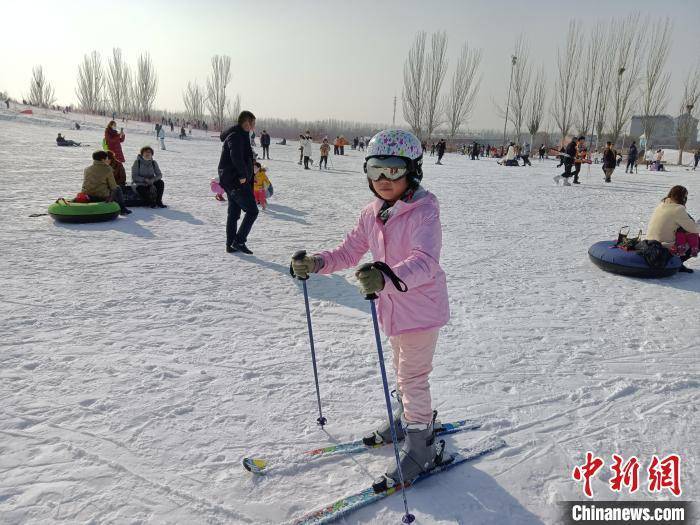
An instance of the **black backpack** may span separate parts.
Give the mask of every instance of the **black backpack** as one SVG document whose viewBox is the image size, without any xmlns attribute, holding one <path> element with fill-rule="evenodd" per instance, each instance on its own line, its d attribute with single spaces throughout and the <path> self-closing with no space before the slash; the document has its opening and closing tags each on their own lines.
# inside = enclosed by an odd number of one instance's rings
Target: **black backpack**
<svg viewBox="0 0 700 525">
<path fill-rule="evenodd" d="M 669 250 L 664 247 L 659 241 L 653 240 L 644 240 L 638 242 L 636 246 L 636 252 L 643 257 L 648 266 L 656 269 L 665 268 L 672 256 Z"/>
</svg>

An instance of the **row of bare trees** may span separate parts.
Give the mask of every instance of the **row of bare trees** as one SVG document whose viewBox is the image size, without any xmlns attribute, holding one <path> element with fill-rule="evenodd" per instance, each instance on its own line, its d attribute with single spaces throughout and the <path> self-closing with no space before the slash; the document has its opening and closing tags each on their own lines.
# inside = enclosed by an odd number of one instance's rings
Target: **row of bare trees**
<svg viewBox="0 0 700 525">
<path fill-rule="evenodd" d="M 448 70 L 447 45 L 448 38 L 445 32 L 432 33 L 430 41 L 430 50 L 426 49 L 427 32 L 418 32 L 404 65 L 402 105 L 404 118 L 414 133 L 421 138 L 430 139 L 437 128 L 446 122 L 451 137 L 455 136 L 461 127 L 468 121 L 480 84 L 479 68 L 481 63 L 481 49 L 470 49 L 466 43 L 462 47 L 460 57 L 454 70 L 448 93 L 443 96 L 442 89 Z"/>
<path fill-rule="evenodd" d="M 634 111 L 642 114 L 643 131 L 649 144 L 653 140 L 655 125 L 668 106 L 670 75 L 665 69 L 671 46 L 672 24 L 668 17 L 660 22 L 642 18 L 638 13 L 597 25 L 585 33 L 579 20 L 570 21 L 564 45 L 558 49 L 550 114 L 562 140 L 573 133 L 587 135 L 593 134 L 600 140 L 604 136 L 614 142 L 621 139 Z M 546 80 L 543 67 L 534 77 L 526 39 L 522 35 L 516 39 L 513 51 L 512 92 L 506 109 L 494 101 L 497 113 L 508 118 L 514 132 L 514 139 L 520 142 L 524 126 L 533 138 L 545 120 L 546 92 Z M 680 150 L 684 148 L 692 137 L 684 138 L 693 131 L 684 129 L 692 126 L 698 112 L 696 101 L 698 96 L 697 79 L 700 74 L 697 67 L 686 78 L 680 112 L 676 131 Z"/>
<path fill-rule="evenodd" d="M 556 97 L 552 114 L 563 139 L 572 129 L 571 113 L 576 110 L 575 127 L 577 132 L 586 135 L 592 130 L 600 141 L 604 135 L 615 144 L 622 136 L 634 112 L 641 112 L 643 133 L 649 146 L 653 143 L 655 128 L 659 117 L 666 111 L 669 101 L 670 72 L 665 70 L 671 47 L 672 23 L 668 17 L 660 21 L 645 19 L 637 13 L 596 26 L 589 34 L 587 42 L 580 46 L 582 34 L 579 21 L 571 22 L 567 36 L 565 52 L 560 54 L 557 71 L 560 79 L 555 89 Z M 698 106 L 700 68 L 696 65 L 686 78 L 675 131 L 679 150 L 679 162 L 692 134 L 694 119 L 698 118 Z M 575 93 L 576 109 L 570 102 L 571 93 Z"/>
<path fill-rule="evenodd" d="M 206 88 L 201 88 L 197 82 L 189 82 L 183 93 L 183 102 L 185 106 L 187 118 L 192 121 L 200 121 L 204 119 L 205 109 L 209 111 L 212 121 L 213 128 L 221 130 L 227 125 L 236 121 L 241 109 L 241 101 L 239 93 L 232 99 L 228 92 L 228 87 L 231 81 L 231 57 L 214 55 L 211 60 L 212 71 L 206 81 Z"/>
<path fill-rule="evenodd" d="M 85 112 L 96 113 L 110 109 L 119 114 L 131 113 L 141 118 L 145 118 L 151 114 L 157 92 L 158 82 L 156 71 L 148 51 L 138 57 L 133 75 L 119 48 L 114 48 L 112 54 L 107 63 L 106 72 L 103 67 L 101 55 L 96 51 L 86 54 L 78 67 L 77 85 L 75 91 L 80 106 Z"/>
<path fill-rule="evenodd" d="M 138 57 L 133 73 L 119 48 L 114 48 L 105 68 L 102 64 L 102 58 L 96 50 L 86 54 L 78 67 L 77 85 L 75 91 L 80 108 L 89 113 L 97 113 L 110 110 L 120 115 L 133 114 L 143 119 L 151 115 L 158 88 L 158 76 L 148 51 Z M 221 129 L 229 123 L 236 120 L 240 110 L 240 96 L 230 97 L 227 90 L 231 80 L 231 57 L 215 55 L 212 59 L 212 70 L 203 90 L 196 82 L 189 82 L 183 94 L 183 99 L 188 119 L 192 121 L 204 121 L 205 109 L 209 110 L 215 129 Z M 54 89 L 47 80 L 42 65 L 33 68 L 28 99 L 31 105 L 46 107 L 55 103 Z"/>
</svg>

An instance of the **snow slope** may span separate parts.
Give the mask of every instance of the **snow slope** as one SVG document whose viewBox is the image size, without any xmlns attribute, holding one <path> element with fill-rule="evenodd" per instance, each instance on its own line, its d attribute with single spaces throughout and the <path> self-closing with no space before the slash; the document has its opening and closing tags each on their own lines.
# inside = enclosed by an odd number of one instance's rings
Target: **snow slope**
<svg viewBox="0 0 700 525">
<path fill-rule="evenodd" d="M 226 205 L 215 201 L 208 187 L 218 162 L 220 143 L 203 132 L 184 142 L 169 136 L 167 152 L 155 151 L 166 181 L 166 210 L 136 209 L 130 217 L 95 225 L 61 225 L 46 217 L 29 218 L 58 197 L 76 194 L 93 148 L 56 148 L 56 131 L 98 146 L 105 121 L 80 115 L 85 127 L 76 133 L 63 115 L 44 111 L 28 119 L 2 109 L 0 116 L 1 223 L 0 300 L 0 523 L 280 523 L 368 484 L 392 458 L 390 450 L 309 465 L 296 464 L 256 479 L 239 466 L 245 454 L 281 459 L 304 449 L 358 437 L 383 417 L 383 399 L 368 307 L 356 289 L 351 271 L 308 280 L 327 430 L 319 430 L 301 289 L 288 275 L 289 256 L 297 249 L 319 250 L 339 243 L 369 198 L 358 152 L 332 158 L 333 172 L 303 171 L 297 164 L 297 145 L 272 146 L 268 168 L 276 192 L 268 211 L 262 213 L 248 242 L 255 256 L 228 255 L 223 251 Z M 643 227 L 655 205 L 676 182 L 690 188 L 689 212 L 700 217 L 700 173 L 677 168 L 665 174 L 614 175 L 614 184 L 604 186 L 599 166 L 584 171 L 581 187 L 555 187 L 553 160 L 518 169 L 448 154 L 443 167 L 426 158 L 424 185 L 440 198 L 444 233 L 443 266 L 448 274 L 452 320 L 442 331 L 432 377 L 434 402 L 443 419 L 484 418 L 485 429 L 448 438 L 448 446 L 461 447 L 490 432 L 503 436 L 509 446 L 480 461 L 454 469 L 409 491 L 409 504 L 421 524 L 558 523 L 557 501 L 583 497 L 570 473 L 589 449 L 609 461 L 613 451 L 648 462 L 653 454 L 681 454 L 683 499 L 697 498 L 697 421 L 700 273 L 644 282 L 603 273 L 589 262 L 586 249 L 597 240 L 615 237 L 619 226 Z M 344 523 L 396 523 L 401 519 L 402 499 L 395 497 L 358 513 Z M 131 161 L 142 144 L 155 143 L 148 125 L 129 122 L 124 154 Z M 633 496 L 612 494 L 607 487 L 608 471 L 592 484 L 598 499 L 668 499 L 642 490 Z"/>
</svg>

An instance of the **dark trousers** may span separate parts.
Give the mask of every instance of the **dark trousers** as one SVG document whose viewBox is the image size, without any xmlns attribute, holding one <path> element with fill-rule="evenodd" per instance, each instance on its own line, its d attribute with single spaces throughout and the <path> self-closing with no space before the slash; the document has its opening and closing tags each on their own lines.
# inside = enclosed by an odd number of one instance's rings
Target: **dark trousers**
<svg viewBox="0 0 700 525">
<path fill-rule="evenodd" d="M 125 208 L 125 203 L 123 193 L 120 187 L 118 187 L 111 191 L 111 200 L 115 202 L 119 205 L 122 210 Z M 104 202 L 105 198 L 89 196 L 91 202 Z"/>
<path fill-rule="evenodd" d="M 309 167 L 310 157 L 306 156 L 303 157 L 304 169 L 309 169 Z"/>
<path fill-rule="evenodd" d="M 633 169 L 635 164 L 635 160 L 633 159 L 628 159 L 625 171 L 626 173 L 629 169 L 630 174 L 631 173 Z"/>
<path fill-rule="evenodd" d="M 299 164 L 303 163 L 302 162 L 304 157 L 303 152 L 303 148 L 300 148 L 300 155 Z"/>
<path fill-rule="evenodd" d="M 340 155 L 344 155 L 344 145 L 341 145 L 339 148 L 339 153 Z"/>
<path fill-rule="evenodd" d="M 694 168 L 692 169 L 696 169 L 698 165 L 700 162 L 700 155 L 695 155 L 694 158 Z"/>
<path fill-rule="evenodd" d="M 572 171 L 573 163 L 571 162 L 566 162 L 565 160 L 564 165 L 564 173 L 561 174 L 561 176 L 568 179 L 568 178 L 572 176 L 571 169 Z"/>
<path fill-rule="evenodd" d="M 143 201 L 151 205 L 157 205 L 162 204 L 162 198 L 164 191 L 164 182 L 161 180 L 156 180 L 152 186 L 137 186 L 136 190 Z"/>
<path fill-rule="evenodd" d="M 246 243 L 247 238 L 258 215 L 258 209 L 251 184 L 245 184 L 233 191 L 228 192 L 228 214 L 226 226 L 226 241 L 228 247 L 235 242 L 241 244 Z M 237 224 L 242 210 L 245 214 L 244 218 L 239 229 Z"/>
<path fill-rule="evenodd" d="M 529 159 L 529 155 L 521 155 L 521 159 L 522 159 L 524 163 L 523 166 L 527 165 L 532 166 L 532 165 Z"/>
<path fill-rule="evenodd" d="M 578 182 L 582 163 L 575 163 L 574 176 L 574 182 Z"/>
<path fill-rule="evenodd" d="M 327 168 L 328 156 L 321 156 L 320 158 L 319 169 L 320 169 L 325 166 L 326 170 Z"/>
<path fill-rule="evenodd" d="M 337 145 L 334 145 L 333 154 L 336 155 L 339 153 L 339 149 Z"/>
<path fill-rule="evenodd" d="M 265 159 L 265 158 L 269 159 L 269 145 L 267 146 L 262 145 L 262 154 L 263 152 L 262 158 Z"/>
</svg>

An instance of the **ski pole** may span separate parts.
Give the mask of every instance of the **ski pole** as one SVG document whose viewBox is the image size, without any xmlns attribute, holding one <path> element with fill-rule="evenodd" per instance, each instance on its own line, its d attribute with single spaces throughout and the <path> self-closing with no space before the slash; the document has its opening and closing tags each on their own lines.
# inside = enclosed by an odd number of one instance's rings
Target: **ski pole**
<svg viewBox="0 0 700 525">
<path fill-rule="evenodd" d="M 365 296 L 365 299 L 370 301 L 370 308 L 372 317 L 381 375 L 392 440 L 399 478 L 404 506 L 405 513 L 402 519 L 402 523 L 409 524 L 415 520 L 415 516 L 409 512 L 405 489 L 404 479 L 400 461 L 400 456 L 397 441 L 396 430 L 394 426 L 394 421 L 386 373 L 380 333 L 378 324 L 375 300 L 379 297 L 374 293 Z M 359 267 L 359 270 L 382 266 L 381 269 L 384 273 L 387 269 L 391 273 L 390 278 L 396 283 L 395 279 L 405 286 L 389 267 L 382 263 L 368 263 Z"/>
<path fill-rule="evenodd" d="M 308 330 L 313 370 L 319 414 L 317 421 L 318 424 L 323 428 L 327 421 L 322 412 L 320 393 L 315 352 L 314 342 L 309 303 L 306 280 L 308 280 L 308 274 L 306 278 L 296 277 L 297 279 L 302 281 Z M 293 257 L 294 260 L 298 260 L 302 259 L 306 256 L 306 252 L 302 250 L 295 253 Z M 294 277 L 293 272 L 291 272 Z"/>
</svg>

